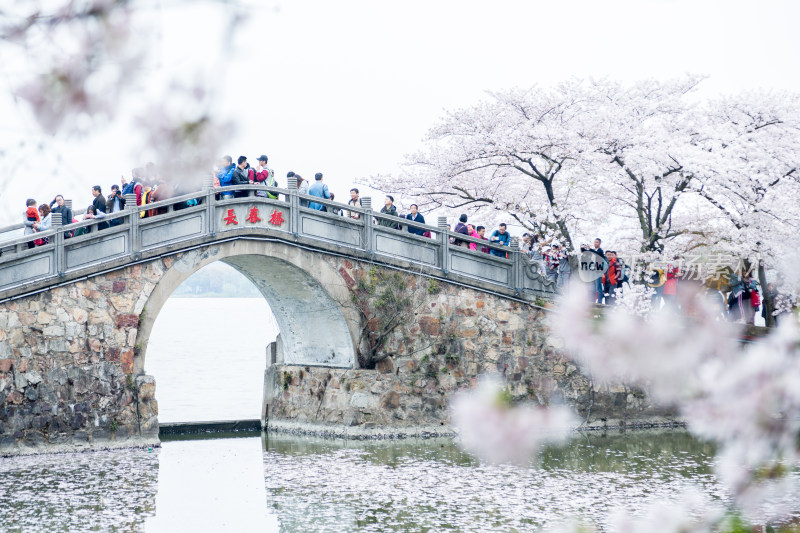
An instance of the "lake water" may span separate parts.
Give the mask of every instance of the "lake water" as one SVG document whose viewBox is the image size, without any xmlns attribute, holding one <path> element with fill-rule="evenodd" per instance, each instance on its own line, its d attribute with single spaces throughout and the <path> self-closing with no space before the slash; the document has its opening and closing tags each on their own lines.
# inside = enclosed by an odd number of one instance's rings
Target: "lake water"
<svg viewBox="0 0 800 533">
<path fill-rule="evenodd" d="M 601 435 L 597 433 L 577 434 L 567 446 L 545 449 L 540 465 L 527 467 L 482 465 L 448 440 L 350 442 L 278 435 L 199 439 L 194 436 L 164 441 L 161 448 L 0 459 L 0 531 L 125 531 L 170 532 L 179 531 L 341 532 L 358 531 L 530 531 L 564 517 L 581 517 L 603 528 L 609 511 L 620 507 L 635 515 L 651 502 L 676 500 L 690 488 L 699 490 L 707 505 L 728 500 L 712 474 L 713 448 L 680 431 Z M 259 418 L 266 345 L 277 332 L 261 299 L 171 299 L 158 317 L 144 366 L 155 377 L 162 421 L 216 420 Z"/>
<path fill-rule="evenodd" d="M 607 436 L 592 434 L 578 435 L 568 446 L 545 450 L 540 467 L 483 466 L 447 440 L 346 442 L 287 436 L 165 441 L 160 449 L 116 451 L 2 459 L 0 463 L 0 528 L 4 531 L 134 531 L 162 532 L 183 531 L 433 531 L 528 531 L 562 517 L 581 516 L 602 526 L 609 510 L 621 506 L 635 513 L 650 502 L 676 499 L 690 486 L 697 487 L 710 502 L 725 498 L 711 473 L 712 448 L 681 432 Z"/>
<path fill-rule="evenodd" d="M 155 322 L 146 353 L 145 372 L 155 377 L 160 423 L 177 422 L 254 419 L 260 419 L 267 345 L 275 339 L 279 330 L 264 298 L 171 298 L 165 304 Z"/>
</svg>

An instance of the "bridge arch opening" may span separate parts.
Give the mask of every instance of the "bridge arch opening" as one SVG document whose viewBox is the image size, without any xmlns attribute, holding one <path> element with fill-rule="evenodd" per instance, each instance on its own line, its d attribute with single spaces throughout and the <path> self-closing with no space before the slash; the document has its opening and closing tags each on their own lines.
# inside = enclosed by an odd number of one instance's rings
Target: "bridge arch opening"
<svg viewBox="0 0 800 533">
<path fill-rule="evenodd" d="M 264 349 L 276 340 L 279 330 L 267 302 L 249 280 L 224 262 L 218 261 L 205 266 L 187 279 L 164 304 L 154 325 L 148 343 L 148 354 L 145 372 L 156 380 L 159 424 L 223 421 L 255 420 L 261 418 L 265 364 Z"/>
<path fill-rule="evenodd" d="M 260 351 L 262 364 L 278 363 L 345 368 L 352 368 L 356 365 L 355 340 L 358 333 L 358 317 L 350 302 L 349 292 L 338 272 L 318 254 L 279 243 L 257 241 L 251 242 L 234 241 L 187 252 L 174 260 L 163 262 L 167 267 L 159 277 L 143 306 L 140 316 L 134 360 L 135 375 L 147 374 L 146 356 L 150 338 L 159 315 L 169 298 L 182 283 L 205 266 L 220 261 L 234 268 L 251 282 L 269 306 L 279 331 L 274 347 L 265 344 Z M 242 317 L 245 326 L 236 335 L 270 328 L 268 317 Z M 213 322 L 213 316 L 190 327 L 206 327 Z M 224 364 L 225 353 L 220 353 L 219 364 Z"/>
</svg>

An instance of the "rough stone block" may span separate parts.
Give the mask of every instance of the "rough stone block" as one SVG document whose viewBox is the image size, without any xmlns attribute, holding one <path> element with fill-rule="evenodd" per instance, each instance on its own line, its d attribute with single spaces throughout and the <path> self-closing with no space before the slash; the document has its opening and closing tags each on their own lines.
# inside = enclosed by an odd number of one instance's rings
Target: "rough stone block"
<svg viewBox="0 0 800 533">
<path fill-rule="evenodd" d="M 14 385 L 16 389 L 22 391 L 27 385 L 27 380 L 25 377 L 24 370 L 18 368 L 14 375 Z M 22 362 L 27 363 L 26 360 Z M 19 365 L 20 367 L 23 365 Z"/>
<path fill-rule="evenodd" d="M 106 361 L 113 362 L 120 362 L 120 349 L 116 347 L 110 347 L 105 350 L 104 356 Z"/>
<path fill-rule="evenodd" d="M 115 293 L 121 293 L 125 291 L 126 289 L 127 284 L 125 280 L 117 280 L 119 281 L 114 281 L 112 285 L 112 292 Z"/>
<path fill-rule="evenodd" d="M 10 404 L 14 404 L 17 405 L 21 404 L 23 400 L 23 396 L 20 392 L 16 391 L 12 391 L 6 398 L 6 402 Z"/>
<path fill-rule="evenodd" d="M 42 311 L 37 314 L 37 322 L 42 325 L 46 325 L 51 323 L 55 318 L 54 316 L 46 312 Z"/>
<path fill-rule="evenodd" d="M 140 400 L 145 401 L 152 400 L 155 396 L 155 383 L 145 383 L 140 386 L 139 395 Z"/>
<path fill-rule="evenodd" d="M 0 359 L 0 372 L 9 372 L 11 369 L 13 364 L 13 360 L 11 359 Z"/>
<path fill-rule="evenodd" d="M 116 316 L 115 322 L 117 328 L 133 328 L 138 327 L 139 319 L 138 315 L 134 314 L 121 314 Z"/>
<path fill-rule="evenodd" d="M 48 341 L 47 345 L 47 349 L 51 352 L 68 352 L 69 346 L 66 341 L 62 338 L 56 338 Z"/>
<path fill-rule="evenodd" d="M 419 318 L 419 323 L 421 331 L 425 334 L 432 336 L 437 336 L 441 334 L 441 325 L 439 319 L 430 317 L 423 316 Z"/>
<path fill-rule="evenodd" d="M 369 409 L 377 407 L 378 402 L 376 397 L 367 393 L 357 392 L 352 395 L 350 402 L 350 405 L 355 408 L 362 409 Z"/>
<path fill-rule="evenodd" d="M 380 361 L 376 364 L 376 370 L 383 374 L 390 374 L 394 372 L 394 365 L 393 361 L 391 357 L 387 357 L 387 358 Z"/>
<path fill-rule="evenodd" d="M 110 322 L 111 318 L 108 312 L 104 310 L 98 310 L 92 311 L 89 315 L 89 324 L 96 324 L 101 326 Z"/>
<path fill-rule="evenodd" d="M 85 324 L 88 320 L 89 315 L 87 311 L 82 308 L 75 308 L 72 313 L 75 320 L 78 324 Z"/>
<path fill-rule="evenodd" d="M 42 433 L 39 431 L 30 430 L 25 432 L 25 436 L 24 445 L 32 447 L 37 447 L 41 446 L 45 443 L 45 439 Z"/>
<path fill-rule="evenodd" d="M 395 391 L 390 391 L 383 396 L 381 404 L 384 409 L 397 409 L 400 404 L 400 395 Z"/>
<path fill-rule="evenodd" d="M 129 374 L 133 373 L 133 368 L 134 354 L 133 350 L 126 350 L 121 353 L 121 362 L 123 371 L 125 374 Z"/>
</svg>

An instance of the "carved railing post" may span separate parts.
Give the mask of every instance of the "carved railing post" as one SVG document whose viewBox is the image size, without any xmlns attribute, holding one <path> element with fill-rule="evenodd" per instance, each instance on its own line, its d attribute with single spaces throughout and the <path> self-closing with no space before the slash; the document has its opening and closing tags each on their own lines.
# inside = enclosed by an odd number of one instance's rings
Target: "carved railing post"
<svg viewBox="0 0 800 533">
<path fill-rule="evenodd" d="M 364 238 L 363 247 L 370 255 L 374 255 L 373 236 L 373 222 L 372 201 L 372 197 L 361 197 L 361 205 L 365 210 L 365 214 L 361 217 L 364 227 Z"/>
<path fill-rule="evenodd" d="M 135 193 L 129 193 L 124 195 L 125 201 L 125 206 L 128 213 L 129 231 L 129 250 L 130 254 L 135 255 L 141 251 L 141 239 L 139 233 L 139 225 L 140 217 Z"/>
<path fill-rule="evenodd" d="M 288 200 L 290 208 L 289 218 L 290 224 L 289 229 L 292 234 L 296 237 L 300 234 L 300 217 L 297 179 L 294 175 L 290 177 L 287 177 L 287 188 L 289 191 Z"/>
<path fill-rule="evenodd" d="M 51 227 L 56 233 L 51 237 L 54 243 L 55 257 L 55 273 L 63 277 L 64 269 L 64 235 L 62 227 L 62 213 L 51 213 Z"/>
<path fill-rule="evenodd" d="M 446 276 L 449 272 L 450 265 L 449 248 L 449 231 L 446 217 L 441 216 L 438 217 L 437 226 L 439 228 L 440 246 L 441 250 L 440 263 L 440 267 Z"/>
<path fill-rule="evenodd" d="M 511 237 L 510 242 L 509 258 L 512 260 L 511 273 L 511 288 L 517 292 L 521 292 L 522 278 L 522 273 L 521 256 L 518 239 L 517 237 Z"/>
<path fill-rule="evenodd" d="M 213 185 L 213 175 L 210 174 L 203 179 L 203 191 L 205 194 L 206 214 L 207 222 L 207 235 L 213 237 L 216 235 L 217 224 L 216 215 L 216 197 L 215 188 Z"/>
</svg>

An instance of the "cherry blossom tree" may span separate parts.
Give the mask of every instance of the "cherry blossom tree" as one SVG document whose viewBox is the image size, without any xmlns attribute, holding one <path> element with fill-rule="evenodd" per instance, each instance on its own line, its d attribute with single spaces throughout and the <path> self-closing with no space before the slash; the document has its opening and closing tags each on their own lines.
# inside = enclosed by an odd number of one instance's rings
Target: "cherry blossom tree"
<svg viewBox="0 0 800 533">
<path fill-rule="evenodd" d="M 602 180 L 592 194 L 610 199 L 609 212 L 625 220 L 625 225 L 638 231 L 631 239 L 630 251 L 651 252 L 664 250 L 666 242 L 697 230 L 692 225 L 695 217 L 681 209 L 692 184 L 702 177 L 698 172 L 703 165 L 706 153 L 699 139 L 700 133 L 696 117 L 697 104 L 690 101 L 688 97 L 702 79 L 695 77 L 661 82 L 652 80 L 640 82 L 629 86 L 607 81 L 595 84 L 597 108 L 592 114 L 595 120 L 596 144 L 593 171 Z"/>
<path fill-rule="evenodd" d="M 792 274 L 796 267 L 785 264 L 787 246 L 795 237 L 800 226 L 800 151 L 800 95 L 764 92 L 739 95 L 710 102 L 706 111 L 706 127 L 713 135 L 707 133 L 709 157 L 704 178 L 692 185 L 695 190 L 726 223 L 709 240 L 709 246 L 724 248 L 758 266 L 758 273 L 762 287 L 767 287 L 766 265 Z M 774 307 L 771 293 L 763 291 L 768 325 L 772 325 Z"/>
<path fill-rule="evenodd" d="M 584 210 L 587 206 L 586 164 L 588 152 L 592 151 L 591 136 L 583 127 L 588 113 L 587 99 L 593 96 L 584 83 L 572 80 L 552 88 L 537 88 L 489 94 L 491 99 L 468 108 L 450 112 L 429 132 L 422 150 L 408 156 L 401 177 L 375 176 L 369 184 L 378 190 L 391 191 L 414 198 L 422 209 L 447 208 L 509 217 L 526 227 L 554 234 L 571 250 L 575 249 L 572 236 L 576 225 L 585 220 Z"/>
<path fill-rule="evenodd" d="M 550 88 L 541 87 L 492 93 L 486 101 L 448 113 L 429 132 L 420 151 L 407 157 L 400 176 L 374 176 L 368 184 L 380 190 L 410 197 L 424 209 L 443 208 L 470 212 L 486 219 L 513 219 L 524 227 L 562 239 L 569 251 L 576 251 L 576 237 L 593 237 L 598 228 L 613 234 L 614 246 L 623 253 L 673 259 L 693 249 L 775 267 L 781 244 L 796 229 L 799 220 L 797 155 L 800 151 L 798 95 L 760 92 L 707 100 L 696 94 L 701 77 L 689 76 L 680 79 L 623 84 L 607 80 L 595 81 L 572 80 Z M 767 283 L 762 267 L 762 286 Z"/>
</svg>

